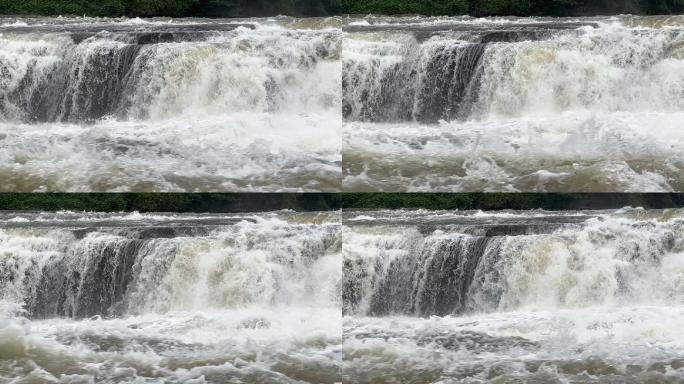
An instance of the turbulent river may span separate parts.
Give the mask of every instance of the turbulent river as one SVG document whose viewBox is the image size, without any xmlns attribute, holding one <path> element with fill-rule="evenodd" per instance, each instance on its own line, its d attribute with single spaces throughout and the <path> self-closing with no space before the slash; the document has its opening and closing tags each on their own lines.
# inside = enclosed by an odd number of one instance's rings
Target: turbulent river
<svg viewBox="0 0 684 384">
<path fill-rule="evenodd" d="M 684 240 L 684 210 L 656 211 L 625 209 L 617 211 L 562 212 L 435 212 L 415 211 L 345 212 L 343 232 L 344 377 L 349 383 L 684 383 Z"/>
<path fill-rule="evenodd" d="M 605 18 L 485 18 L 353 17 L 190 20 L 184 19 L 0 18 L 0 179 L 0 191 L 326 191 L 585 191 L 684 191 L 684 133 L 684 17 L 619 17 Z"/>
<path fill-rule="evenodd" d="M 467 18 L 369 17 L 353 20 L 344 27 L 343 52 L 343 93 L 344 141 L 343 184 L 346 191 L 684 191 L 684 130 L 684 17 L 620 17 L 604 18 L 501 18 L 477 19 Z"/>
<path fill-rule="evenodd" d="M 55 214 L 2 214 L 0 237 L 0 382 L 7 383 L 302 383 L 332 383 L 340 381 L 342 326 L 340 291 L 342 276 L 340 213 L 217 215 L 83 214 L 64 212 Z"/>
<path fill-rule="evenodd" d="M 339 191 L 341 175 L 341 30 L 331 20 L 282 18 L 233 20 L 183 19 L 99 19 L 61 18 L 0 18 L 0 180 L 0 191 Z"/>
</svg>

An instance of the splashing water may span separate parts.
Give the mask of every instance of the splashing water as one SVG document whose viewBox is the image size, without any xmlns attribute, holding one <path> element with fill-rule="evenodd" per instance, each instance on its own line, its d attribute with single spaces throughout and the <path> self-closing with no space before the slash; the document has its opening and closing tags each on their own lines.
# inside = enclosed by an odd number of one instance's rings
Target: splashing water
<svg viewBox="0 0 684 384">
<path fill-rule="evenodd" d="M 3 180 L 0 191 L 277 191 L 336 191 L 340 189 L 340 55 L 341 33 L 338 28 L 297 28 L 295 20 L 162 20 L 135 23 L 130 20 L 37 18 L 0 21 L 0 174 Z"/>
<path fill-rule="evenodd" d="M 365 18 L 366 23 L 349 24 L 343 44 L 344 187 L 354 191 L 641 191 L 671 191 L 684 189 L 680 161 L 683 151 L 681 127 L 684 95 L 684 24 L 677 18 L 618 17 L 573 19 Z"/>
<path fill-rule="evenodd" d="M 650 382 L 678 383 L 684 380 L 684 349 L 680 324 L 684 315 L 684 257 L 681 239 L 684 232 L 684 212 L 680 210 L 654 211 L 628 209 L 616 211 L 572 212 L 429 212 L 417 211 L 346 212 L 343 233 L 344 280 L 343 287 L 345 378 L 351 382 L 471 383 L 480 382 L 581 382 L 585 383 Z"/>
<path fill-rule="evenodd" d="M 217 383 L 221 382 L 242 383 L 333 383 L 341 380 L 341 321 L 339 289 L 341 283 L 340 226 L 338 213 L 305 214 L 281 213 L 250 215 L 127 215 L 62 213 L 5 215 L 0 233 L 0 299 L 0 378 L 8 381 L 78 383 Z"/>
</svg>

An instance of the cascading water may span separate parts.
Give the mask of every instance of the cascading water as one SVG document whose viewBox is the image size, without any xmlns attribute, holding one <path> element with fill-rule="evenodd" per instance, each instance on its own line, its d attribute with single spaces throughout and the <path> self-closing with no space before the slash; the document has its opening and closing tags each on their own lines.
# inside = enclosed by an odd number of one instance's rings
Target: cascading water
<svg viewBox="0 0 684 384">
<path fill-rule="evenodd" d="M 66 212 L 55 214 L 3 214 L 0 239 L 0 381 L 55 383 L 332 383 L 340 381 L 341 341 L 340 289 L 342 280 L 340 222 L 339 213 L 280 213 L 233 215 L 78 214 Z"/>
<path fill-rule="evenodd" d="M 673 191 L 684 190 L 681 159 L 684 152 L 681 124 L 684 119 L 684 19 L 680 17 L 626 17 L 565 19 L 380 18 L 369 17 L 349 22 L 343 44 L 343 86 L 344 146 L 343 183 L 346 190 L 363 191 Z"/>
<path fill-rule="evenodd" d="M 640 209 L 625 209 L 617 211 L 557 212 L 444 212 L 404 211 L 345 212 L 343 231 L 343 289 L 345 380 L 356 383 L 467 383 L 484 382 L 605 383 L 682 382 L 684 378 L 684 346 L 681 327 L 684 311 L 684 210 L 651 211 Z"/>
<path fill-rule="evenodd" d="M 4 19 L 0 19 L 0 163 L 1 191 L 193 191 L 286 190 L 330 191 L 340 190 L 341 103 L 340 76 L 341 33 L 333 19 L 175 20 L 35 18 L 31 19 Z"/>
</svg>

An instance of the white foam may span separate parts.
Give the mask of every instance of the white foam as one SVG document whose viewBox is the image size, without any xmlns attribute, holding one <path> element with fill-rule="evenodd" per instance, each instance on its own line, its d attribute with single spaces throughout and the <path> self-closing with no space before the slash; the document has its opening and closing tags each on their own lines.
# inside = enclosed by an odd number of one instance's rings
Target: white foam
<svg viewBox="0 0 684 384">
<path fill-rule="evenodd" d="M 176 382 L 211 382 L 227 376 L 243 382 L 293 382 L 299 380 L 333 382 L 340 380 L 342 334 L 339 289 L 342 276 L 339 248 L 339 223 L 290 223 L 300 214 L 281 212 L 249 215 L 253 220 L 218 227 L 203 236 L 148 239 L 135 252 L 135 264 L 127 267 L 134 276 L 127 287 L 125 310 L 114 317 L 103 313 L 86 319 L 54 318 L 29 320 L 23 316 L 36 315 L 30 308 L 43 273 L 65 273 L 51 278 L 71 280 L 63 297 L 70 310 L 78 311 L 80 305 L 87 306 L 93 275 L 99 260 L 112 264 L 127 242 L 126 232 L 132 221 L 154 226 L 164 219 L 236 218 L 240 215 L 203 215 L 117 214 L 60 212 L 37 217 L 40 228 L 8 228 L 0 230 L 0 262 L 11 276 L 27 276 L 23 279 L 2 278 L 0 282 L 0 360 L 4 377 L 89 382 L 101 380 L 139 382 L 153 380 Z M 101 228 L 77 238 L 68 226 L 47 226 L 41 219 L 52 217 L 72 218 L 85 215 L 85 221 L 106 220 L 111 228 Z M 100 276 L 98 284 L 104 284 L 108 277 Z"/>
<path fill-rule="evenodd" d="M 344 127 L 344 153 L 356 170 L 365 163 L 364 172 L 355 171 L 344 175 L 344 186 L 351 190 L 393 190 L 404 188 L 413 191 L 569 191 L 616 191 L 665 192 L 679 189 L 684 184 L 678 164 L 671 160 L 682 156 L 684 152 L 684 138 L 679 127 L 684 115 L 680 112 L 623 112 L 597 113 L 589 111 L 573 111 L 551 116 L 459 122 L 444 122 L 438 125 L 347 122 Z M 403 177 L 401 171 L 386 175 L 384 169 L 411 169 L 411 178 Z"/>
<path fill-rule="evenodd" d="M 628 17 L 581 19 L 476 19 L 472 20 L 409 17 L 390 19 L 388 29 L 377 32 L 350 33 L 344 41 L 343 74 L 349 86 L 344 89 L 344 105 L 349 111 L 344 129 L 345 189 L 351 191 L 538 192 L 669 192 L 684 188 L 681 165 L 672 160 L 682 157 L 684 146 L 681 133 L 684 84 L 684 62 L 680 44 L 683 37 L 681 28 L 632 27 L 641 23 L 655 23 L 658 19 Z M 588 24 L 569 30 L 550 30 L 536 38 L 487 43 L 481 57 L 469 50 L 482 31 L 499 31 L 499 25 L 547 23 L 559 25 L 579 22 Z M 430 31 L 433 25 L 441 22 L 491 24 L 479 29 L 473 26 L 435 34 L 419 40 L 412 31 Z M 430 86 L 434 76 L 441 76 L 462 94 L 435 96 Z M 470 80 L 449 74 L 448 67 L 473 62 L 475 74 Z M 432 102 L 455 115 L 432 124 Z"/>
<path fill-rule="evenodd" d="M 4 79 L 9 97 L 3 99 L 0 127 L 0 174 L 4 182 L 1 191 L 116 191 L 340 191 L 341 136 L 340 92 L 339 30 L 301 30 L 255 21 L 255 29 L 241 27 L 228 31 L 210 33 L 198 40 L 141 45 L 133 58 L 127 56 L 130 34 L 103 31 L 76 44 L 66 33 L 40 32 L 3 34 L 0 38 L 0 62 L 6 70 Z M 102 76 L 104 83 L 121 82 L 120 97 L 105 107 L 113 115 L 90 121 L 93 105 L 103 101 L 93 94 L 84 100 L 83 84 L 94 81 L 92 76 Z M 153 31 L 171 20 L 105 19 L 58 21 L 50 19 L 57 26 L 68 22 L 73 30 L 92 22 L 103 26 L 132 25 L 136 33 Z M 65 89 L 50 93 L 42 80 L 64 75 Z M 52 106 L 35 107 L 30 94 L 47 93 Z M 111 68 L 123 63 L 103 64 L 109 57 L 119 57 L 121 62 L 132 59 L 131 67 Z M 121 80 L 115 72 L 125 69 L 128 73 Z M 106 73 L 94 74 L 94 68 L 103 68 Z"/>
</svg>

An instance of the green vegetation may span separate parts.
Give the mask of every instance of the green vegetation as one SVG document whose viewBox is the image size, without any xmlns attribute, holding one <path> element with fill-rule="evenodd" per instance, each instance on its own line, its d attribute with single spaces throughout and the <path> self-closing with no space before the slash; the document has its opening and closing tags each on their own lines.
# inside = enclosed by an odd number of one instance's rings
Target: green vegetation
<svg viewBox="0 0 684 384">
<path fill-rule="evenodd" d="M 474 16 L 507 15 L 529 16 L 534 15 L 571 16 L 630 13 L 635 14 L 668 14 L 684 12 L 684 0 L 415 0 L 411 1 L 399 0 L 342 0 L 342 5 L 345 13 L 354 14 L 412 14 L 435 15 L 458 15 L 469 14 Z"/>
<path fill-rule="evenodd" d="M 570 194 L 548 193 L 346 193 L 342 194 L 328 193 L 199 193 L 195 194 L 185 193 L 0 193 L 0 210 L 39 210 L 46 211 L 65 210 L 115 212 L 123 211 L 158 212 L 254 212 L 287 209 L 298 211 L 319 211 L 343 209 L 424 209 L 495 210 L 512 209 L 525 210 L 534 209 L 557 210 L 614 209 L 630 206 L 651 209 L 676 208 L 684 207 L 684 194 L 648 193 L 586 193 Z"/>
<path fill-rule="evenodd" d="M 133 17 L 167 16 L 178 17 L 242 17 L 283 15 L 302 16 L 322 16 L 340 14 L 413 14 L 436 15 L 459 15 L 468 14 L 476 16 L 499 15 L 515 15 L 524 16 L 537 15 L 570 16 L 629 13 L 636 14 L 661 14 L 684 13 L 684 0 L 150 0 L 0 0 L 0 14 L 47 15 L 128 16 Z"/>
<path fill-rule="evenodd" d="M 340 209 L 342 201 L 340 194 L 320 193 L 289 193 L 277 194 L 241 193 L 237 194 L 205 193 L 193 194 L 173 193 L 29 193 L 0 193 L 0 210 L 30 210 L 51 211 L 62 210 L 116 212 L 123 211 L 158 212 L 218 212 L 222 213 L 237 212 L 258 212 L 288 209 L 299 211 L 320 211 Z"/>
<path fill-rule="evenodd" d="M 207 17 L 237 17 L 260 16 L 289 15 L 296 16 L 324 16 L 342 14 L 342 9 L 340 0 L 194 0 L 200 3 L 192 10 L 197 15 Z"/>
<path fill-rule="evenodd" d="M 471 0 L 416 0 L 412 1 L 396 0 L 343 0 L 343 8 L 345 13 L 352 14 L 385 14 L 389 15 L 396 14 L 421 14 L 444 15 L 454 15 L 469 13 Z"/>
<path fill-rule="evenodd" d="M 321 16 L 341 13 L 341 6 L 338 0 L 100 0 L 96 1 L 90 0 L 0 0 L 0 14 L 11 15 L 69 15 L 104 16 L 117 17 L 122 16 L 137 17 L 167 16 L 176 17 L 242 17 L 283 15 L 304 16 Z"/>
<path fill-rule="evenodd" d="M 662 194 L 658 193 L 642 194 L 618 193 L 582 193 L 578 194 L 534 193 L 415 193 L 408 194 L 395 193 L 344 193 L 343 198 L 343 209 L 398 209 L 402 208 L 413 209 L 451 210 L 455 209 L 464 210 L 501 210 L 506 209 L 525 210 L 534 209 L 557 210 L 610 209 L 616 209 L 628 206 L 652 209 L 675 208 L 684 207 L 684 194 Z"/>
</svg>

